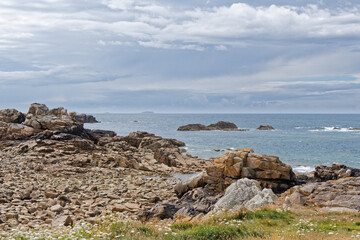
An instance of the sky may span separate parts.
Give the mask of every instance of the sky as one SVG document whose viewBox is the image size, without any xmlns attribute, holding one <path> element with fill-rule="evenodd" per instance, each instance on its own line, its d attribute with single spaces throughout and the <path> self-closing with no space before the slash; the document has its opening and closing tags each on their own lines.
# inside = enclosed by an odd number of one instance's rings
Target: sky
<svg viewBox="0 0 360 240">
<path fill-rule="evenodd" d="M 360 113 L 360 1 L 332 0 L 254 0 L 242 1 L 220 0 L 67 0 L 0 0 L 0 109 L 15 108 L 26 112 L 32 102 L 44 103 L 51 107 L 63 106 L 72 111 L 92 113 L 110 112 L 131 113 L 150 111 L 161 113 Z"/>
</svg>

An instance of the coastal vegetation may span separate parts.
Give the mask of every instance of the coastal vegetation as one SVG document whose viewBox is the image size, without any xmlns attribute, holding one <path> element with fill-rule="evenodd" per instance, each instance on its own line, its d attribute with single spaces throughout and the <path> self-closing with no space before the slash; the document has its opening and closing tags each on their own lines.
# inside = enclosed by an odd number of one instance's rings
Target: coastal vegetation
<svg viewBox="0 0 360 240">
<path fill-rule="evenodd" d="M 185 240 L 189 239 L 200 240 L 260 239 L 290 239 L 358 239 L 360 236 L 360 215 L 352 213 L 320 213 L 314 208 L 294 208 L 290 210 L 281 208 L 268 207 L 255 211 L 250 211 L 244 210 L 217 218 L 210 218 L 207 220 L 196 221 L 189 218 L 179 219 L 171 221 L 167 220 L 152 221 L 143 223 L 124 217 L 105 217 L 96 224 L 79 223 L 72 227 L 61 227 L 56 229 L 48 230 L 38 229 L 25 232 L 10 231 L 7 235 L 0 235 L 4 239 L 28 240 L 33 239 L 87 239 L 118 239 L 131 240 L 135 239 L 164 240 Z"/>
</svg>

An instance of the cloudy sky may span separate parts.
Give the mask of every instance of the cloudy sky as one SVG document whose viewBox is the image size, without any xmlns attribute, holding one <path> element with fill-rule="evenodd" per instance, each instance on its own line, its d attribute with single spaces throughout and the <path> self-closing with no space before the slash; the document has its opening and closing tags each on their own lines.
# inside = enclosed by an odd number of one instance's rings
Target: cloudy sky
<svg viewBox="0 0 360 240">
<path fill-rule="evenodd" d="M 71 110 L 87 112 L 140 112 L 148 110 L 158 112 L 175 112 L 294 113 L 360 113 L 360 5 L 359 1 L 291 0 L 254 0 L 242 1 L 220 0 L 31 0 L 0 0 L 0 108 L 16 108 L 25 111 L 31 102 L 45 103 L 51 107 L 64 106 Z"/>
</svg>

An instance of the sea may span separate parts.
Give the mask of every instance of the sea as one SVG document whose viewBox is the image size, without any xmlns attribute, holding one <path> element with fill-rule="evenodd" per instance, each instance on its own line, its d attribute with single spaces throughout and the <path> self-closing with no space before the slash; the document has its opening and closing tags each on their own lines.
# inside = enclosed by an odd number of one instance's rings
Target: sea
<svg viewBox="0 0 360 240">
<path fill-rule="evenodd" d="M 90 124 L 85 124 L 85 128 L 110 130 L 114 131 L 120 136 L 125 136 L 134 131 L 144 131 L 168 138 L 173 138 L 185 142 L 187 152 L 195 156 L 208 159 L 224 154 L 226 150 L 241 148 L 252 148 L 255 152 L 279 156 L 281 161 L 293 167 L 295 172 L 312 172 L 317 165 L 330 165 L 334 163 L 344 164 L 351 167 L 360 168 L 360 132 L 349 128 L 360 128 L 360 114 L 162 114 L 144 113 L 142 114 L 93 114 L 100 123 Z M 227 121 L 235 123 L 240 128 L 249 129 L 249 131 L 209 131 L 187 132 L 177 131 L 178 126 L 197 123 L 208 125 L 219 121 Z M 276 129 L 271 131 L 262 131 L 255 129 L 260 125 L 271 125 Z M 223 150 L 217 153 L 214 149 Z"/>
</svg>

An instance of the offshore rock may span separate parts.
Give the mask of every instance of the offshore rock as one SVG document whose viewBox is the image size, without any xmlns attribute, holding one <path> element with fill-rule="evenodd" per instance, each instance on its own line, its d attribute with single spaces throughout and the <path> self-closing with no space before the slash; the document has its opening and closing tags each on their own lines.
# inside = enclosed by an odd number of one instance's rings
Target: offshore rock
<svg viewBox="0 0 360 240">
<path fill-rule="evenodd" d="M 207 126 L 200 124 L 190 124 L 183 126 L 181 126 L 176 130 L 181 131 L 209 131 L 213 130 L 232 131 L 248 131 L 248 129 L 238 129 L 237 125 L 230 122 L 220 121 L 214 124 L 211 124 Z"/>
<path fill-rule="evenodd" d="M 261 125 L 256 129 L 261 130 L 275 130 L 275 128 L 273 126 L 269 125 Z"/>
</svg>

